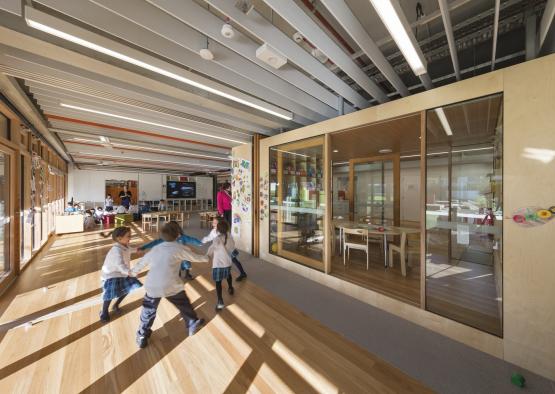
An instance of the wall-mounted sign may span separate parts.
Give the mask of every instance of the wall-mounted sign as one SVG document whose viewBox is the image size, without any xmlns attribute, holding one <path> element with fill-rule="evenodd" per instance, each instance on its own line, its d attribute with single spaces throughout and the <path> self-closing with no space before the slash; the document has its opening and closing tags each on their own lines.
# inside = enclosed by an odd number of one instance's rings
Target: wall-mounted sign
<svg viewBox="0 0 555 394">
<path fill-rule="evenodd" d="M 555 217 L 555 206 L 548 208 L 530 207 L 520 208 L 514 211 L 512 217 L 513 221 L 519 225 L 529 227 L 541 225 L 546 223 L 551 220 Z"/>
</svg>

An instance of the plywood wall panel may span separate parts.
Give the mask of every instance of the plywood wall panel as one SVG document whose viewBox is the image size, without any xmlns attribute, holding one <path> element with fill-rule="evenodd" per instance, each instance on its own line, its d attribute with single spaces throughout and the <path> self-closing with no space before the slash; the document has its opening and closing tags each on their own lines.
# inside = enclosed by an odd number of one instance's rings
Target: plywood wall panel
<svg viewBox="0 0 555 394">
<path fill-rule="evenodd" d="M 504 353 L 507 360 L 549 377 L 555 380 L 555 257 L 552 250 L 555 239 L 555 220 L 539 227 L 527 228 L 518 225 L 511 220 L 510 213 L 519 207 L 536 206 L 546 208 L 555 205 L 555 113 L 552 106 L 555 101 L 555 57 L 549 56 L 505 70 L 504 97 L 504 198 L 505 209 L 504 232 Z"/>
</svg>

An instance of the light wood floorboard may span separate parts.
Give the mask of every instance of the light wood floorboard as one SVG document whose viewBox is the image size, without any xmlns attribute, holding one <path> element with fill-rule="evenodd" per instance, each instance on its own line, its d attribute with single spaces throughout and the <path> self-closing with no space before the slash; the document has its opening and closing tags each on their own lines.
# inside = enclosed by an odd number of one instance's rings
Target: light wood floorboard
<svg viewBox="0 0 555 394">
<path fill-rule="evenodd" d="M 84 303 L 100 298 L 100 267 L 112 241 L 100 237 L 97 232 L 58 237 L 42 258 L 32 262 L 15 284 L 0 299 L 0 393 L 73 393 L 80 392 L 103 393 L 123 392 L 144 393 L 164 392 L 179 393 L 211 393 L 274 392 L 280 393 L 349 392 L 355 393 L 430 392 L 422 384 L 347 340 L 251 282 L 236 283 L 236 295 L 223 294 L 228 307 L 218 315 L 214 310 L 215 292 L 208 264 L 194 264 L 195 280 L 186 283 L 185 288 L 198 313 L 207 320 L 208 324 L 193 337 L 187 336 L 183 321 L 170 303 L 162 300 L 149 347 L 140 351 L 135 343 L 143 289 L 131 294 L 123 303 L 123 313 L 105 324 L 98 321 L 98 305 L 78 307 Z M 75 308 L 70 312 L 42 321 L 30 327 L 16 326 L 62 308 Z M 134 243 L 142 242 L 148 238 L 135 232 Z"/>
</svg>

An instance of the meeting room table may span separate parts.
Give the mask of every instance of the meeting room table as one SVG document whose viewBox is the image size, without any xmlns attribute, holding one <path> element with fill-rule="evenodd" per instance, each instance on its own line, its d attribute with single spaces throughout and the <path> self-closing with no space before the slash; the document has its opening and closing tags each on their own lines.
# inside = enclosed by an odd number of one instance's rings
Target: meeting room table
<svg viewBox="0 0 555 394">
<path fill-rule="evenodd" d="M 388 265 L 387 241 L 387 236 L 399 236 L 403 233 L 412 234 L 420 233 L 420 229 L 415 228 L 392 226 L 387 225 L 383 226 L 370 223 L 364 223 L 339 219 L 341 220 L 334 220 L 333 229 L 338 228 L 339 230 L 340 250 L 340 254 L 342 253 L 343 229 L 347 228 L 351 229 L 356 228 L 368 229 L 368 235 L 377 235 L 383 237 L 384 265 L 387 269 Z"/>
</svg>

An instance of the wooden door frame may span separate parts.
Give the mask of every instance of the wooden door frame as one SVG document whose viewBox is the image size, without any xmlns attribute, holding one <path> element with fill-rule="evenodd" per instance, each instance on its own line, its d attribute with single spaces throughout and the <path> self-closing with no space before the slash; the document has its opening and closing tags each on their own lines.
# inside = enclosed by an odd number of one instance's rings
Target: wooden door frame
<svg viewBox="0 0 555 394">
<path fill-rule="evenodd" d="M 18 167 L 16 157 L 19 157 L 19 151 L 5 144 L 0 143 L 0 153 L 5 154 L 9 157 L 9 174 L 8 191 L 10 200 L 6 213 L 10 221 L 10 226 L 8 235 L 9 249 L 9 258 L 10 270 L 0 281 L 0 293 L 8 286 L 19 272 L 19 255 L 18 251 L 19 241 L 19 222 L 16 218 L 16 213 L 19 214 L 19 208 L 17 202 L 19 202 L 19 192 L 18 190 L 19 182 L 17 177 L 18 173 Z"/>
<path fill-rule="evenodd" d="M 354 166 L 357 164 L 381 161 L 392 161 L 393 165 L 394 202 L 394 226 L 400 226 L 400 153 L 392 153 L 383 155 L 361 158 L 349 159 L 349 186 L 348 190 L 349 212 L 349 219 L 354 221 L 354 198 L 355 194 L 354 171 Z"/>
</svg>

